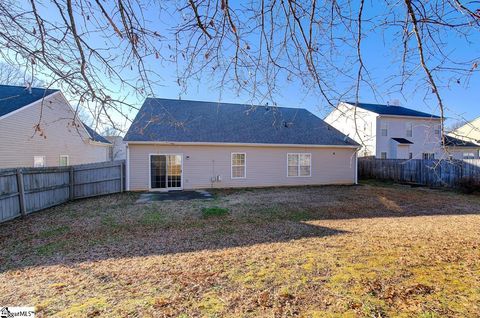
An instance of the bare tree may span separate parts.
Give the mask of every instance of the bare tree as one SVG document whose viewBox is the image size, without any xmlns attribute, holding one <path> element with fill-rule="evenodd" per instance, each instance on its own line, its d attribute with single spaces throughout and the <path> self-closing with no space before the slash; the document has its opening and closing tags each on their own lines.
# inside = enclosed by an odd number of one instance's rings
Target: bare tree
<svg viewBox="0 0 480 318">
<path fill-rule="evenodd" d="M 0 63 L 0 84 L 7 85 L 15 85 L 29 87 L 40 87 L 44 85 L 43 81 L 39 80 L 32 76 L 11 65 L 4 63 Z"/>
<path fill-rule="evenodd" d="M 154 96 L 156 87 L 165 83 L 157 66 L 176 68 L 177 72 L 177 84 L 185 92 L 194 80 L 209 78 L 218 87 L 220 95 L 224 90 L 233 90 L 240 94 L 247 94 L 257 103 L 274 101 L 283 87 L 294 81 L 300 83 L 306 92 L 317 94 L 325 107 L 335 107 L 339 101 L 347 97 L 360 98 L 362 90 L 370 90 L 377 94 L 377 84 L 370 76 L 370 66 L 363 59 L 363 40 L 373 33 L 384 33 L 390 40 L 378 47 L 390 47 L 401 54 L 392 55 L 392 65 L 398 69 L 398 74 L 390 79 L 391 89 L 403 94 L 408 82 L 418 89 L 424 89 L 426 97 L 433 97 L 439 112 L 444 119 L 445 107 L 441 92 L 442 88 L 453 82 L 468 84 L 469 78 L 478 72 L 478 51 L 472 50 L 471 55 L 465 59 L 448 46 L 447 38 L 453 36 L 463 39 L 465 47 L 471 44 L 479 29 L 480 15 L 476 1 L 446 0 L 415 0 L 370 2 L 345 0 L 307 1 L 279 0 L 252 0 L 237 2 L 226 0 L 191 0 L 187 1 L 121 0 L 112 1 L 92 0 L 37 0 L 21 1 L 5 0 L 0 3 L 0 57 L 12 65 L 18 65 L 51 80 L 46 84 L 57 86 L 67 93 L 78 98 L 79 104 L 87 108 L 94 118 L 108 123 L 115 128 L 118 116 L 127 118 L 140 100 L 147 96 Z"/>
</svg>

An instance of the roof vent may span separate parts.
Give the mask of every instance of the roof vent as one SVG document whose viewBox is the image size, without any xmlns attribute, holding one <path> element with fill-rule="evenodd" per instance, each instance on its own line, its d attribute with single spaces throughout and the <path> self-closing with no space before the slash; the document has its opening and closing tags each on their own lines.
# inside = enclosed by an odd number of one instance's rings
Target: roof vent
<svg viewBox="0 0 480 318">
<path fill-rule="evenodd" d="M 391 106 L 400 106 L 400 102 L 399 99 L 393 99 L 391 102 Z"/>
</svg>

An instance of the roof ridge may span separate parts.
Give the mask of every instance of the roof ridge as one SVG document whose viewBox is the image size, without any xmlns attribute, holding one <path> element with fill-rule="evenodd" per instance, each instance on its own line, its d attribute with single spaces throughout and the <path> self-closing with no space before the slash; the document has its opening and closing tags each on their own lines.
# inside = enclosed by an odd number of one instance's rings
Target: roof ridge
<svg viewBox="0 0 480 318">
<path fill-rule="evenodd" d="M 370 111 L 377 114 L 382 115 L 388 116 L 389 115 L 394 116 L 394 115 L 410 117 L 435 118 L 440 118 L 439 116 L 434 114 L 419 110 L 398 105 L 394 105 L 373 103 L 357 102 L 344 101 L 340 103 L 344 103 Z M 406 112 L 414 112 L 410 114 L 403 113 L 403 114 L 397 113 L 399 114 L 394 114 L 395 110 L 400 110 L 400 109 Z M 379 108 L 384 109 L 389 111 L 383 112 Z"/>
<path fill-rule="evenodd" d="M 23 88 L 28 89 L 28 86 L 22 85 L 14 85 L 4 84 L 0 84 L 0 86 L 6 87 L 10 87 Z M 32 89 L 49 90 L 59 91 L 61 89 L 52 88 L 34 87 L 33 86 L 29 88 Z"/>
<path fill-rule="evenodd" d="M 217 104 L 221 104 L 233 106 L 243 106 L 264 107 L 271 107 L 285 109 L 303 110 L 308 112 L 311 113 L 308 109 L 304 108 L 294 107 L 283 106 L 273 105 L 264 105 L 252 104 L 242 103 L 224 102 L 204 101 L 200 100 L 182 99 L 161 98 L 155 97 L 148 97 L 145 99 L 157 100 L 174 101 L 185 102 L 200 103 Z"/>
</svg>

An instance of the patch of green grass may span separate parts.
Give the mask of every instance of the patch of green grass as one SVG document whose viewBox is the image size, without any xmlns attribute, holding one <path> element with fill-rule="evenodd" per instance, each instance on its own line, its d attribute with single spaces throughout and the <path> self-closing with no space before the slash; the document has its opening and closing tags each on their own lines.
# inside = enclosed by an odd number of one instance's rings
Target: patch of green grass
<svg viewBox="0 0 480 318">
<path fill-rule="evenodd" d="M 150 226 L 154 226 L 165 225 L 167 221 L 166 216 L 160 212 L 158 211 L 148 211 L 143 214 L 143 215 L 140 220 L 140 223 L 143 225 Z"/>
<path fill-rule="evenodd" d="M 102 226 L 110 228 L 118 228 L 120 225 L 114 217 L 110 215 L 105 215 L 101 220 L 101 222 Z"/>
<path fill-rule="evenodd" d="M 70 231 L 70 227 L 65 225 L 64 226 L 56 227 L 49 228 L 40 232 L 39 235 L 42 238 L 48 238 L 61 235 L 66 233 Z"/>
<path fill-rule="evenodd" d="M 42 256 L 50 256 L 64 249 L 68 242 L 64 241 L 57 241 L 59 242 L 54 242 L 48 243 L 39 247 L 35 249 L 35 253 Z"/>
<path fill-rule="evenodd" d="M 226 208 L 223 208 L 216 206 L 212 207 L 208 207 L 202 208 L 202 213 L 203 217 L 208 217 L 221 216 L 226 214 L 230 211 Z"/>
<path fill-rule="evenodd" d="M 287 214 L 287 219 L 293 221 L 303 221 L 307 220 L 311 218 L 311 214 L 307 211 L 303 210 L 299 211 L 293 211 Z"/>
</svg>

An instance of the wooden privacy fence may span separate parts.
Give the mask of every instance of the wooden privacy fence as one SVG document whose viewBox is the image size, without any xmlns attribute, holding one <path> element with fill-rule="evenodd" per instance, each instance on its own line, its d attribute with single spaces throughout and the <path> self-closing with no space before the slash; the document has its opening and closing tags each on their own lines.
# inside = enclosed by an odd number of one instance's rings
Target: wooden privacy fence
<svg viewBox="0 0 480 318">
<path fill-rule="evenodd" d="M 401 159 L 388 159 L 358 158 L 358 169 L 359 177 L 365 179 L 371 178 L 376 179 L 390 180 L 400 182 L 414 183 L 434 187 L 450 187 L 454 188 L 459 186 L 462 179 L 467 178 L 472 178 L 480 181 L 480 159 L 456 160 L 431 160 L 411 159 L 407 160 Z"/>
<path fill-rule="evenodd" d="M 125 161 L 114 161 L 63 167 L 28 168 L 6 169 L 0 169 L 0 223 L 5 221 L 66 202 L 70 200 L 120 192 L 124 190 L 125 179 L 124 174 Z"/>
</svg>

